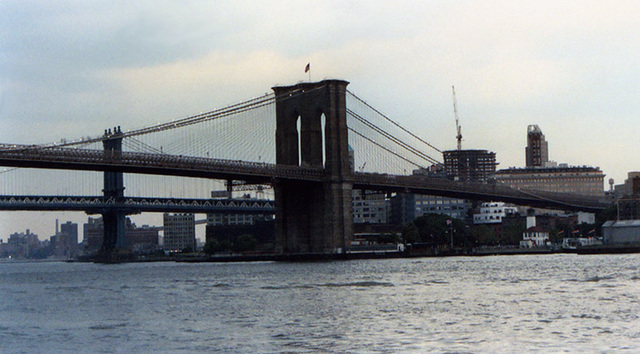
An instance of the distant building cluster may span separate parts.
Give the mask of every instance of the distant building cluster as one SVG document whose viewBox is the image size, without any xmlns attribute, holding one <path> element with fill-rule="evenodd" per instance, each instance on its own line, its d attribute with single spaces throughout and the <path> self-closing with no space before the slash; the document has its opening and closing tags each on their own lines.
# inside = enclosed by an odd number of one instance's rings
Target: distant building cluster
<svg viewBox="0 0 640 354">
<path fill-rule="evenodd" d="M 128 218 L 125 218 L 125 244 L 128 251 L 140 254 L 149 254 L 160 250 L 159 235 L 160 227 L 145 225 L 139 227 Z M 84 254 L 94 254 L 98 252 L 102 246 L 103 238 L 103 221 L 101 217 L 95 218 L 89 217 L 87 222 L 83 226 L 84 242 Z"/>
<path fill-rule="evenodd" d="M 521 247 L 538 247 L 548 245 L 550 240 L 567 239 L 566 245 L 596 245 L 595 230 L 579 230 L 580 224 L 595 224 L 594 214 L 576 213 L 568 214 L 563 211 L 546 210 L 515 206 L 499 202 L 487 202 L 481 203 L 459 199 L 408 193 L 398 193 L 390 197 L 384 194 L 365 191 L 354 191 L 353 199 L 354 219 L 355 224 L 382 224 L 403 225 L 427 213 L 436 213 L 463 220 L 469 225 L 483 226 L 500 236 L 508 230 L 521 230 Z M 496 153 L 485 150 L 452 150 L 443 152 L 444 165 L 415 170 L 413 174 L 427 178 L 446 178 L 451 180 L 501 184 L 523 190 L 579 194 L 593 196 L 604 196 L 604 174 L 598 167 L 582 166 L 570 166 L 564 163 L 560 164 L 550 160 L 548 143 L 539 125 L 529 125 L 527 129 L 527 144 L 525 148 L 525 167 L 519 168 L 514 167 L 497 170 Z M 626 219 L 640 219 L 640 192 L 633 196 L 621 199 L 620 212 Z M 624 185 L 616 186 L 616 194 L 634 195 L 630 192 L 636 185 L 635 190 L 640 191 L 640 173 L 629 175 L 629 179 Z"/>
<path fill-rule="evenodd" d="M 39 237 L 28 229 L 24 232 L 17 232 L 10 235 L 6 243 L 0 241 L 0 258 L 25 259 L 41 259 L 46 258 L 65 259 L 74 258 L 83 253 L 81 244 L 78 243 L 78 225 L 69 221 L 60 225 L 56 220 L 56 230 L 54 235 L 50 236 L 48 240 L 39 240 Z"/>
</svg>

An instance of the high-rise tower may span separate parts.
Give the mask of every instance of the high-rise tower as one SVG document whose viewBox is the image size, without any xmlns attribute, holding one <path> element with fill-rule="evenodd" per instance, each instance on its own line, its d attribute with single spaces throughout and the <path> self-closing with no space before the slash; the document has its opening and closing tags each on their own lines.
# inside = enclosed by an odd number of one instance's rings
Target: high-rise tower
<svg viewBox="0 0 640 354">
<path fill-rule="evenodd" d="M 548 157 L 548 144 L 545 139 L 545 137 L 538 125 L 529 125 L 527 129 L 526 165 L 526 167 L 544 167 L 549 160 Z"/>
</svg>

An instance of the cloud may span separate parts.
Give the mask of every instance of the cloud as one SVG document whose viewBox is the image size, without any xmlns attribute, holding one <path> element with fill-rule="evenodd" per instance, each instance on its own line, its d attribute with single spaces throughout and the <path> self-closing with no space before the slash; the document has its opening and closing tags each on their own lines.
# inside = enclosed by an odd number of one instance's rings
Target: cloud
<svg viewBox="0 0 640 354">
<path fill-rule="evenodd" d="M 349 90 L 442 149 L 456 147 L 450 85 L 455 85 L 465 147 L 495 150 L 502 167 L 523 165 L 526 125 L 539 124 L 549 140 L 551 158 L 565 163 L 598 165 L 620 183 L 628 171 L 639 169 L 631 157 L 640 153 L 635 141 L 640 132 L 636 123 L 640 108 L 638 17 L 640 2 L 634 1 L 430 1 L 358 2 L 354 1 L 268 2 L 242 1 L 190 1 L 178 3 L 162 1 L 115 1 L 54 1 L 40 2 L 2 1 L 0 10 L 0 141 L 32 143 L 99 134 L 107 127 L 118 125 L 133 129 L 213 109 L 269 92 L 272 86 L 308 80 L 303 67 L 310 61 L 312 80 L 338 78 L 350 81 Z"/>
</svg>

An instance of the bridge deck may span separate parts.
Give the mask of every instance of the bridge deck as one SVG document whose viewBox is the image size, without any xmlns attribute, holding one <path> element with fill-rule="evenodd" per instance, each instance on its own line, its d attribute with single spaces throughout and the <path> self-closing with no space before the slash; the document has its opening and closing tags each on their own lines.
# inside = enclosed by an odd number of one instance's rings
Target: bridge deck
<svg viewBox="0 0 640 354">
<path fill-rule="evenodd" d="M 87 170 L 194 177 L 230 180 L 243 180 L 249 183 L 272 183 L 278 181 L 291 181 L 298 180 L 323 182 L 327 177 L 322 169 L 300 166 L 295 166 L 171 155 L 128 152 L 120 152 L 112 153 L 99 150 L 54 147 L 34 148 L 27 146 L 1 146 L 0 151 L 0 165 L 7 166 L 58 169 Z M 599 197 L 516 189 L 493 183 L 460 182 L 443 179 L 426 178 L 422 176 L 406 176 L 356 172 L 351 176 L 354 188 L 387 191 L 408 192 L 466 199 L 489 201 L 499 201 L 544 208 L 596 212 L 605 208 L 609 205 L 604 198 Z"/>
</svg>

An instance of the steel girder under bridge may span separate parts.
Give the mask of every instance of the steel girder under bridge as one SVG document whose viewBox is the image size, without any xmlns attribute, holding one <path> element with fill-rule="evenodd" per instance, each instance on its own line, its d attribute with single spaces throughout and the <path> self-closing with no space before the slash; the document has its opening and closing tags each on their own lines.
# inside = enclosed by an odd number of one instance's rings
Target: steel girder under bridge
<svg viewBox="0 0 640 354">
<path fill-rule="evenodd" d="M 144 212 L 170 212 L 193 213 L 218 213 L 229 214 L 234 213 L 257 214 L 274 214 L 273 200 L 217 199 L 201 199 L 126 197 L 121 200 L 110 198 L 106 199 L 101 196 L 0 196 L 0 210 L 16 210 L 49 211 L 66 210 L 83 211 L 89 214 L 97 214 L 102 213 L 106 210 L 116 209 L 121 210 L 129 214 Z"/>
</svg>

